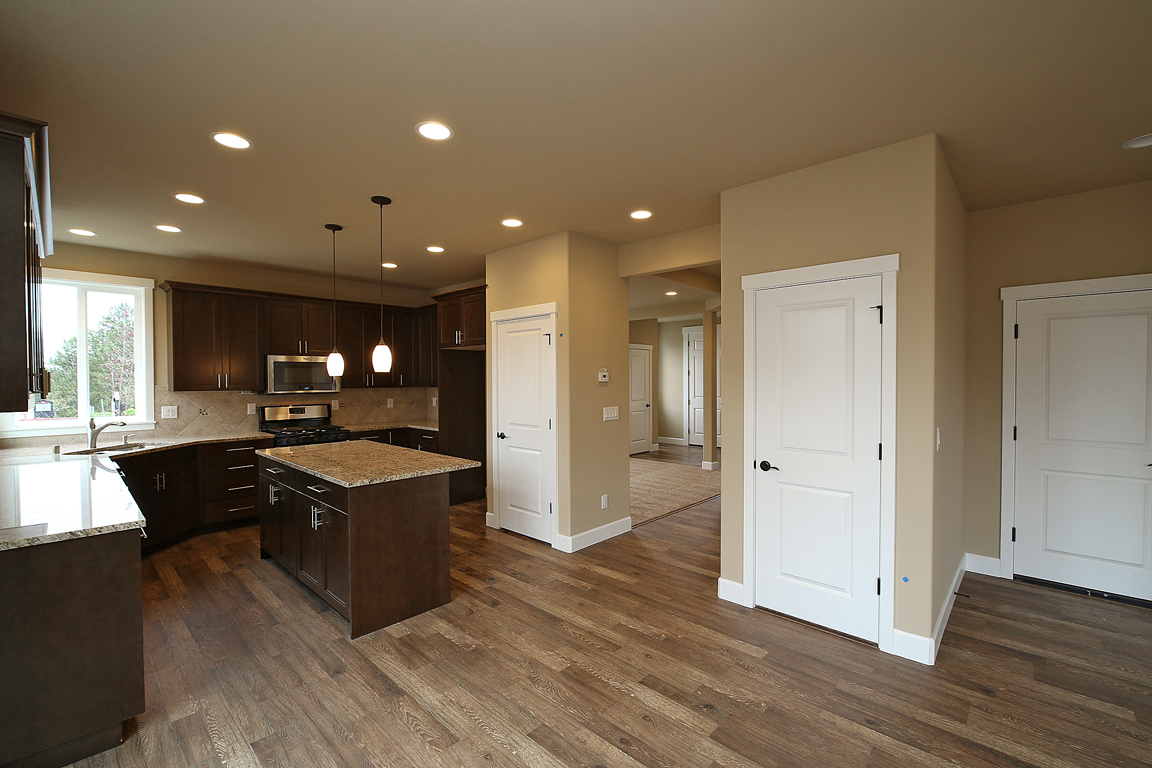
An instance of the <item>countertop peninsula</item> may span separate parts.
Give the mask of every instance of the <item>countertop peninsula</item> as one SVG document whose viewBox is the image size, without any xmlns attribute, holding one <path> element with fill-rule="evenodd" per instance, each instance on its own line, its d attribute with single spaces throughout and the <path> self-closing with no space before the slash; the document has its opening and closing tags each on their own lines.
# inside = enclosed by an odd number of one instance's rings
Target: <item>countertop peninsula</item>
<svg viewBox="0 0 1152 768">
<path fill-rule="evenodd" d="M 306 473 L 348 488 L 384 483 L 472 468 L 482 466 L 478 461 L 413 450 L 375 442 L 354 440 L 342 442 L 262 449 L 256 453 Z"/>
</svg>

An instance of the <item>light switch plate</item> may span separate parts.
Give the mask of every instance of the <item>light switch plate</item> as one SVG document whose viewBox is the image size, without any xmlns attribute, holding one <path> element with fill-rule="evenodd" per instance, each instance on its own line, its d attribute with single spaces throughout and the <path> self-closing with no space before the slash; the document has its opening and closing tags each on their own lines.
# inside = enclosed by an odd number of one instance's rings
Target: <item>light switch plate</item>
<svg viewBox="0 0 1152 768">
<path fill-rule="evenodd" d="M 613 406 L 603 408 L 603 421 L 615 420 L 619 419 L 619 406 Z"/>
<path fill-rule="evenodd" d="M 393 398 L 388 398 L 386 402 L 388 408 L 392 408 L 393 406 Z"/>
<path fill-rule="evenodd" d="M 161 419 L 173 419 L 178 418 L 178 406 L 161 406 Z"/>
<path fill-rule="evenodd" d="M 437 407 L 438 402 L 438 398 L 434 396 L 433 398 L 432 396 L 432 407 Z"/>
<path fill-rule="evenodd" d="M 335 412 L 335 411 L 339 410 L 340 404 L 338 400 L 331 400 L 331 411 Z"/>
<path fill-rule="evenodd" d="M 247 403 L 247 415 L 255 415 L 257 411 L 256 412 L 257 407 L 255 403 Z"/>
</svg>

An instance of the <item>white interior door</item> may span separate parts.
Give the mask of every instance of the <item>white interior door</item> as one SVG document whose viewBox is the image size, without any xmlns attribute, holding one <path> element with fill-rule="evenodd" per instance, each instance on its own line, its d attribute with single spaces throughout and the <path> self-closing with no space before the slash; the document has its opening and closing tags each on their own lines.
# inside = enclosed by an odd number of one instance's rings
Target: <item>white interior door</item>
<svg viewBox="0 0 1152 768">
<path fill-rule="evenodd" d="M 702 446 L 704 442 L 704 401 L 702 372 L 703 368 L 703 332 L 701 327 L 685 328 L 686 352 L 686 389 L 688 393 L 686 422 L 688 431 L 688 444 Z M 716 327 L 716 351 L 717 355 L 716 374 L 716 412 L 717 446 L 721 447 L 721 385 L 720 378 L 721 364 L 721 325 Z"/>
<path fill-rule="evenodd" d="M 629 345 L 629 394 L 630 454 L 650 451 L 652 447 L 652 410 L 651 406 L 652 382 L 651 347 L 646 345 Z"/>
<path fill-rule="evenodd" d="M 1016 574 L 1121 595 L 1152 600 L 1152 439 L 1152 389 L 1150 331 L 1152 324 L 1152 290 L 1018 301 L 1015 491 L 1013 567 Z"/>
<path fill-rule="evenodd" d="M 556 537 L 556 442 L 554 436 L 556 397 L 555 315 L 501 321 L 494 324 L 494 365 L 495 491 L 493 495 L 500 527 L 552 544 Z"/>
<path fill-rule="evenodd" d="M 881 276 L 865 277 L 755 291 L 754 386 L 754 457 L 758 467 L 754 472 L 756 601 L 759 605 L 870 641 L 879 640 L 880 463 L 881 419 L 881 327 L 876 306 L 881 304 Z"/>
</svg>

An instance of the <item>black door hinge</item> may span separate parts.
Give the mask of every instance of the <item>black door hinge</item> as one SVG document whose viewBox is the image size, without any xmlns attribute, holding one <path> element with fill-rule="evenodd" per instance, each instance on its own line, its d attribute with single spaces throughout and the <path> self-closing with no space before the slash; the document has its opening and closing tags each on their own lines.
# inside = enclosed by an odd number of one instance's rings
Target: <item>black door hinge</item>
<svg viewBox="0 0 1152 768">
<path fill-rule="evenodd" d="M 1019 324 L 1015 324 L 1014 327 L 1014 338 L 1017 339 L 1019 338 Z"/>
<path fill-rule="evenodd" d="M 549 513 L 552 514 L 553 512 L 553 505 L 550 501 L 549 506 Z"/>
<path fill-rule="evenodd" d="M 1016 528 L 1012 527 L 1011 539 L 1012 543 L 1016 541 Z"/>
<path fill-rule="evenodd" d="M 1013 440 L 1016 441 L 1017 439 L 1017 426 L 1013 426 Z"/>
<path fill-rule="evenodd" d="M 877 595 L 881 595 L 881 579 L 877 577 Z"/>
<path fill-rule="evenodd" d="M 878 445 L 878 459 L 882 461 L 882 443 Z"/>
<path fill-rule="evenodd" d="M 879 310 L 879 321 L 881 325 L 883 322 L 883 305 L 877 305 L 869 308 Z"/>
</svg>

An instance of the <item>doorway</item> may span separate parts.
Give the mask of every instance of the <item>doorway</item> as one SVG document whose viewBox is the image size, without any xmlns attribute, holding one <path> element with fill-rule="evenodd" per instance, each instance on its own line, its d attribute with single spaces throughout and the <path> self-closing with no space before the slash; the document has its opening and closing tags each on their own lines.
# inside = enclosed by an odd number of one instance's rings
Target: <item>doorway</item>
<svg viewBox="0 0 1152 768">
<path fill-rule="evenodd" d="M 685 420 L 686 440 L 688 445 L 702 446 L 704 442 L 704 385 L 702 373 L 704 369 L 704 347 L 702 326 L 690 326 L 682 329 L 684 337 L 684 390 L 687 394 L 685 401 Z M 721 416 L 722 406 L 720 374 L 722 325 L 716 325 L 716 446 L 722 448 L 721 431 Z"/>
<path fill-rule="evenodd" d="M 652 404 L 652 345 L 629 344 L 629 403 L 630 455 L 652 451 L 652 423 L 653 419 Z"/>
<path fill-rule="evenodd" d="M 1002 524 L 1009 528 L 1008 542 L 1002 546 L 1001 575 L 1033 579 L 1107 595 L 1152 601 L 1152 275 L 1004 290 L 1005 321 L 1012 337 L 1005 356 L 1005 421 L 1011 420 L 1014 439 L 1005 445 L 1005 502 Z M 1008 378 L 1013 378 L 1014 392 L 1007 392 Z"/>
</svg>

